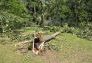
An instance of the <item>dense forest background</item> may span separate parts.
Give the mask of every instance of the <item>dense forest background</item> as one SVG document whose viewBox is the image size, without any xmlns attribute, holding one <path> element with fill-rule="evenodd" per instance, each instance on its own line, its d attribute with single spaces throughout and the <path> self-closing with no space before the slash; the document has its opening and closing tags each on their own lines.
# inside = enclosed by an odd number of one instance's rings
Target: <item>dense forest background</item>
<svg viewBox="0 0 92 63">
<path fill-rule="evenodd" d="M 17 28 L 18 29 L 21 29 L 27 27 L 39 27 L 53 31 L 62 31 L 59 29 L 63 29 L 64 30 L 61 32 L 65 32 L 75 34 L 79 37 L 89 39 L 87 40 L 92 40 L 92 0 L 0 0 L 0 35 L 3 36 L 3 34 L 9 35 L 9 33 L 16 33 Z"/>
</svg>

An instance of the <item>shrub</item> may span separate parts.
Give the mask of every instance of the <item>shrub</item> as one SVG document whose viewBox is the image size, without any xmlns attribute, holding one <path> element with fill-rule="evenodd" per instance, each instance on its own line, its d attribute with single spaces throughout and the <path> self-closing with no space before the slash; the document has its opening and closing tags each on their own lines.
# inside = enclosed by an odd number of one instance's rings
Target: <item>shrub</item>
<svg viewBox="0 0 92 63">
<path fill-rule="evenodd" d="M 63 30 L 61 28 L 63 27 L 59 26 L 45 26 L 44 28 L 43 26 L 43 30 L 47 30 L 45 31 L 49 30 L 51 32 L 55 32 Z"/>
<path fill-rule="evenodd" d="M 5 32 L 12 31 L 19 28 L 23 27 L 24 22 L 26 21 L 25 18 L 22 18 L 13 14 L 5 12 L 0 12 L 0 30 L 1 28 L 0 32 L 3 32 L 1 33 Z"/>
</svg>

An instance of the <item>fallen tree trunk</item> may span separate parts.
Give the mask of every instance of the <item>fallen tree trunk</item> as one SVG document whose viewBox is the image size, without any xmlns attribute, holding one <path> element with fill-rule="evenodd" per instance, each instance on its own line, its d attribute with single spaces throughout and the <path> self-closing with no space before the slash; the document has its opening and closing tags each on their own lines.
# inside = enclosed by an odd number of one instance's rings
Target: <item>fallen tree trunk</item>
<svg viewBox="0 0 92 63">
<path fill-rule="evenodd" d="M 53 39 L 58 35 L 61 33 L 59 32 L 57 32 L 51 35 L 46 36 L 44 37 L 44 41 L 47 42 Z"/>
<path fill-rule="evenodd" d="M 29 40 L 25 41 L 15 44 L 16 48 L 16 50 L 17 50 L 24 53 L 27 52 L 29 47 L 32 47 L 33 40 L 36 40 L 34 39 L 32 40 Z M 58 35 L 61 33 L 59 32 L 57 32 L 51 35 L 45 36 L 44 35 L 43 40 L 46 42 L 44 43 L 48 42 L 53 39 Z"/>
</svg>

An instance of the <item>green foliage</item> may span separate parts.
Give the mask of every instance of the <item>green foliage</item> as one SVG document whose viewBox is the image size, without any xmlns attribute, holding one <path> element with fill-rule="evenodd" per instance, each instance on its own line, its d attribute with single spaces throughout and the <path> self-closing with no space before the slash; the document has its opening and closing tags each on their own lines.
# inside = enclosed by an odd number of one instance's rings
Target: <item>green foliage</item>
<svg viewBox="0 0 92 63">
<path fill-rule="evenodd" d="M 12 14 L 18 15 L 23 17 L 24 15 L 27 11 L 26 6 L 25 8 L 25 4 L 23 4 L 22 0 L 6 0 L 8 1 L 4 0 L 1 0 L 0 3 L 1 3 L 0 8 L 0 9 L 4 11 L 8 11 L 10 13 L 14 13 Z"/>
<path fill-rule="evenodd" d="M 85 23 L 81 22 L 83 23 L 79 26 L 82 26 L 78 28 L 73 27 L 69 27 L 68 23 L 67 25 L 66 23 L 63 27 L 63 32 L 70 33 L 74 34 L 81 38 L 85 38 L 89 40 L 92 40 L 92 24 L 91 26 L 92 23 Z"/>
<path fill-rule="evenodd" d="M 47 26 L 43 27 L 43 30 L 47 31 L 48 29 L 51 33 L 52 32 L 62 31 L 62 27 L 60 26 Z"/>
<path fill-rule="evenodd" d="M 10 13 L 4 12 L 0 12 L 0 24 L 1 22 L 0 27 L 1 30 L 0 31 L 1 32 L 13 31 L 14 30 L 22 27 L 24 22 L 27 21 L 25 19 Z"/>
<path fill-rule="evenodd" d="M 80 30 L 78 36 L 84 38 L 89 39 L 87 40 L 92 40 L 92 24 L 91 26 L 92 23 L 90 22 L 88 23 L 83 24 L 85 25 L 81 25 L 81 30 L 80 28 L 81 32 Z"/>
<path fill-rule="evenodd" d="M 45 29 L 52 31 L 50 32 L 54 31 L 52 32 L 61 31 L 61 29 L 62 31 L 61 26 L 63 26 L 63 32 L 65 32 L 75 34 L 79 36 L 80 34 L 80 37 L 85 37 L 87 38 L 92 36 L 91 34 L 92 28 L 92 26 L 88 26 L 90 25 L 87 23 L 92 23 L 91 20 L 92 22 L 92 8 L 91 10 L 92 5 L 92 1 L 90 0 L 86 1 L 88 0 L 0 0 L 0 33 L 3 33 L 9 31 L 13 31 L 20 28 L 27 27 L 35 26 L 36 25 L 40 26 L 44 28 L 43 30 L 47 30 Z M 46 26 L 50 26 L 46 28 L 43 27 Z"/>
</svg>

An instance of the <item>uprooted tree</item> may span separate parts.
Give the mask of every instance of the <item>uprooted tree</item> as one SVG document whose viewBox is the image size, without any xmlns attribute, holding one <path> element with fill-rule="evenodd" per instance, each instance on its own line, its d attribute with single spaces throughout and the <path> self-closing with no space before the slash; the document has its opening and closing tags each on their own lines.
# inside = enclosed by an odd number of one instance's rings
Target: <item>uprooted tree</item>
<svg viewBox="0 0 92 63">
<path fill-rule="evenodd" d="M 49 42 L 49 41 L 53 39 L 58 35 L 61 33 L 59 32 L 57 32 L 51 35 L 43 36 L 42 35 L 42 39 L 41 36 L 37 37 L 39 36 L 34 37 L 34 39 L 21 42 L 20 42 L 16 44 L 15 43 L 16 49 L 16 50 L 24 53 L 27 52 L 29 47 L 31 47 L 32 51 L 34 47 L 34 50 L 38 51 L 39 50 L 39 46 L 43 43 Z M 37 44 L 35 46 L 35 43 L 39 43 Z M 40 47 L 43 48 L 43 47 L 44 46 Z M 39 33 L 38 32 L 38 34 L 39 34 Z"/>
</svg>

